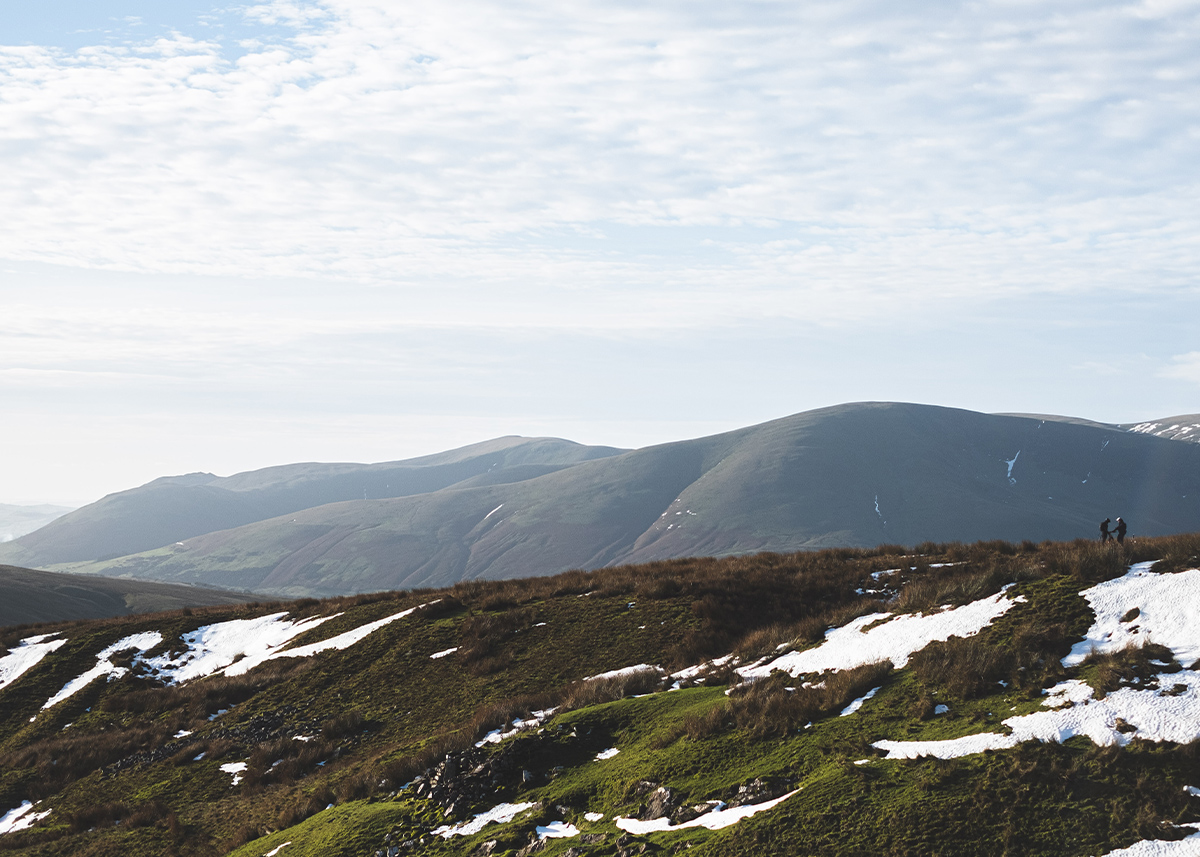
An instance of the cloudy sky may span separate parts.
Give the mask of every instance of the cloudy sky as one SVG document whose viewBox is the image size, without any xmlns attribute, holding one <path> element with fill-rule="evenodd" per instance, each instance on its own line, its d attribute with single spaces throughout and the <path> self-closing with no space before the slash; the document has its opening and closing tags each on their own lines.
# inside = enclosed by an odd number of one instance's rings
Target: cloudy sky
<svg viewBox="0 0 1200 857">
<path fill-rule="evenodd" d="M 820 406 L 867 399 L 927 402 L 979 410 L 1062 413 L 1117 423 L 1200 411 L 1200 5 L 1199 0 L 897 2 L 590 2 L 319 0 L 248 5 L 216 0 L 42 0 L 7 10 L 0 24 L 0 502 L 86 502 L 163 474 L 202 470 L 222 474 L 295 460 L 395 460 L 505 434 L 554 435 L 589 443 L 637 446 L 713 433 Z"/>
</svg>

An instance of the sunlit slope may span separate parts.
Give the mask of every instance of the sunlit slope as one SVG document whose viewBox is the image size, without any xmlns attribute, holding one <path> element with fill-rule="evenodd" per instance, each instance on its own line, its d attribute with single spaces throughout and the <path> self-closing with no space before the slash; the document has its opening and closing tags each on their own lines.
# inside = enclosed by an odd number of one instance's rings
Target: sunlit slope
<svg viewBox="0 0 1200 857">
<path fill-rule="evenodd" d="M 519 577 L 663 558 L 927 541 L 1034 540 L 1091 537 L 1103 517 L 1125 516 L 1135 536 L 1189 531 L 1200 516 L 1200 447 L 1114 429 L 915 405 L 866 403 L 819 410 L 716 436 L 653 447 L 579 464 L 533 479 L 509 484 L 450 489 L 395 499 L 332 504 L 192 539 L 160 550 L 74 568 L 95 572 L 236 587 L 288 595 L 321 594 L 448 584 L 462 579 Z"/>
<path fill-rule="evenodd" d="M 190 607 L 240 604 L 251 600 L 252 596 L 197 587 L 131 580 L 117 580 L 96 576 L 67 575 L 0 565 L 0 627 L 31 623 L 104 618 Z"/>
<path fill-rule="evenodd" d="M 686 853 L 703 857 L 851 857 L 866 854 L 1091 857 L 1197 853 L 1200 835 L 1200 533 L 1125 542 L 933 544 L 671 561 L 521 580 L 461 583 L 447 589 L 241 605 L 4 630 L 0 644 L 0 850 L 25 857 L 148 855 L 156 857 L 463 857 L 575 857 Z"/>
<path fill-rule="evenodd" d="M 162 478 L 134 489 L 109 495 L 9 544 L 0 545 L 0 560 L 40 567 L 62 563 L 108 559 L 163 546 L 198 535 L 251 523 L 306 508 L 353 499 L 392 497 L 431 492 L 465 481 L 501 482 L 531 478 L 571 464 L 620 452 L 610 447 L 591 447 L 557 439 L 506 437 L 435 455 L 380 464 L 306 463 L 272 467 L 222 478 L 202 473 Z"/>
</svg>

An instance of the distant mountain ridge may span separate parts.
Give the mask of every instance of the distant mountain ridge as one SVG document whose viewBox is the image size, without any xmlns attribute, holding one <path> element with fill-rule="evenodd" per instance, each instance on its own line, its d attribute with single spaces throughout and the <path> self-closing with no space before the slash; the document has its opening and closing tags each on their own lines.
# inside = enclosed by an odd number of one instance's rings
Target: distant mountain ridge
<svg viewBox="0 0 1200 857">
<path fill-rule="evenodd" d="M 214 531 L 228 529 L 309 508 L 346 500 L 387 498 L 426 493 L 455 485 L 500 483 L 509 480 L 522 480 L 590 459 L 624 451 L 606 447 L 590 447 L 559 439 L 503 437 L 444 453 L 401 461 L 372 464 L 334 463 L 298 463 L 236 474 L 222 478 L 204 472 L 159 478 L 137 488 L 109 495 L 0 549 L 0 559 L 38 567 L 84 561 L 105 560 L 155 548 Z"/>
<path fill-rule="evenodd" d="M 1191 531 L 1200 517 L 1200 446 L 1113 427 L 1034 417 L 991 415 L 949 408 L 891 403 L 858 403 L 811 411 L 731 432 L 624 452 L 557 441 L 508 438 L 397 465 L 296 465 L 229 477 L 220 498 L 248 499 L 263 486 L 288 485 L 293 502 L 313 480 L 358 479 L 380 467 L 383 486 L 401 469 L 410 489 L 405 496 L 341 500 L 183 538 L 160 539 L 152 550 L 103 555 L 86 536 L 97 531 L 98 514 L 122 497 L 133 508 L 162 489 L 157 483 L 100 501 L 6 547 L 28 564 L 92 573 L 250 589 L 282 596 L 323 595 L 440 585 L 466 579 L 511 578 L 687 556 L 717 556 L 830 547 L 1004 539 L 1010 541 L 1091 538 L 1103 517 L 1125 516 L 1135 536 Z M 209 482 L 186 488 L 205 503 L 216 496 Z M 137 518 L 128 518 L 122 529 L 138 530 Z"/>
</svg>

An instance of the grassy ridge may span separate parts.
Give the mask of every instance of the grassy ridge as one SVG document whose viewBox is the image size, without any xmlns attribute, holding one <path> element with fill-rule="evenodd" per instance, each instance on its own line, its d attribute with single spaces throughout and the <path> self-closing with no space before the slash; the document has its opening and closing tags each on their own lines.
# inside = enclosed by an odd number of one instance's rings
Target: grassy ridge
<svg viewBox="0 0 1200 857">
<path fill-rule="evenodd" d="M 492 841 L 491 854 L 525 850 L 538 824 L 571 820 L 587 837 L 548 841 L 542 853 L 616 853 L 622 837 L 610 818 L 644 813 L 658 799 L 679 819 L 706 800 L 758 802 L 796 788 L 800 793 L 773 810 L 717 832 L 693 828 L 638 837 L 636 843 L 669 852 L 689 844 L 701 854 L 1098 853 L 1144 838 L 1178 835 L 1163 824 L 1196 820 L 1183 789 L 1195 779 L 1197 747 L 1135 743 L 1120 751 L 1079 740 L 943 761 L 884 762 L 869 745 L 874 739 L 939 739 L 995 730 L 1003 717 L 1038 709 L 1042 686 L 1063 677 L 1058 661 L 1092 621 L 1080 589 L 1121 574 L 1130 562 L 1159 558 L 1162 571 L 1197 565 L 1200 536 L 1178 536 L 1103 548 L 1091 543 L 934 545 L 674 561 L 516 581 L 465 583 L 443 590 L 220 608 L 60 626 L 69 643 L 0 693 L 0 812 L 38 798 L 52 814 L 32 829 L 0 836 L 0 848 L 28 855 L 260 855 L 288 841 L 281 855 L 371 855 L 386 843 L 412 842 L 403 853 L 466 854 Z M 874 666 L 808 691 L 780 677 L 730 689 L 730 672 L 714 666 L 675 692 L 652 670 L 600 682 L 581 679 L 643 662 L 675 670 L 735 651 L 749 661 L 781 644 L 810 646 L 828 627 L 881 608 L 917 611 L 984 598 L 1011 582 L 1026 599 L 974 638 L 932 645 L 902 670 Z M 164 688 L 135 675 L 95 683 L 47 712 L 40 704 L 92 665 L 101 648 L 135 631 L 160 630 L 170 640 L 203 624 L 288 610 L 294 616 L 342 614 L 295 641 L 312 642 L 419 605 L 428 605 L 344 650 L 269 662 L 238 678 L 214 677 Z M 431 832 L 503 801 L 534 803 L 514 821 L 449 841 Z M 538 729 L 475 750 L 474 742 L 512 720 L 552 706 L 559 710 Z M 1116 683 L 1137 663 L 1090 663 L 1076 672 L 1099 685 Z M 841 707 L 874 686 L 881 689 L 854 717 L 837 717 Z M 221 764 L 248 764 L 237 787 Z M 3 641 L 11 645 L 29 632 L 12 629 Z M 934 704 L 948 704 L 949 714 L 930 717 Z"/>
</svg>

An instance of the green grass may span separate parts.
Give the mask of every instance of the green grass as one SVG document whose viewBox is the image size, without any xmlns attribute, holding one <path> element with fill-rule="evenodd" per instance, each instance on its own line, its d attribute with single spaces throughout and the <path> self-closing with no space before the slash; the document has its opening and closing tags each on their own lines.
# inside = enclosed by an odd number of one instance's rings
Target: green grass
<svg viewBox="0 0 1200 857">
<path fill-rule="evenodd" d="M 643 662 L 676 668 L 735 649 L 770 650 L 780 640 L 811 641 L 812 630 L 881 605 L 853 594 L 870 571 L 909 565 L 905 548 L 673 562 L 525 581 L 463 584 L 447 591 L 359 597 L 290 606 L 268 604 L 62 626 L 69 643 L 0 694 L 0 811 L 41 796 L 53 814 L 34 829 L 0 837 L 0 849 L 28 855 L 152 855 L 257 857 L 288 841 L 280 855 L 371 855 L 389 835 L 421 843 L 408 853 L 458 856 L 495 840 L 494 854 L 513 854 L 531 842 L 536 825 L 564 819 L 603 841 L 551 840 L 541 853 L 613 853 L 620 835 L 611 818 L 640 813 L 653 787 L 669 786 L 682 806 L 730 798 L 760 778 L 801 791 L 773 810 L 720 831 L 682 829 L 636 838 L 656 849 L 718 855 L 801 854 L 1098 854 L 1144 838 L 1176 835 L 1166 824 L 1197 820 L 1182 787 L 1197 784 L 1198 747 L 1134 743 L 1125 749 L 1097 748 L 1082 739 L 947 760 L 886 761 L 869 745 L 878 740 L 939 740 L 1004 729 L 1002 720 L 1039 709 L 1044 685 L 1072 676 L 1110 687 L 1145 667 L 1138 652 L 1064 672 L 1058 662 L 1093 618 L 1079 591 L 1114 569 L 1089 547 L 923 546 L 924 562 L 902 575 L 911 610 L 987 596 L 1009 581 L 1024 600 L 976 637 L 930 648 L 937 655 L 871 680 L 880 691 L 852 717 L 838 717 L 844 698 L 833 697 L 809 725 L 786 720 L 786 682 L 777 678 L 729 697 L 723 684 L 629 697 L 652 686 L 646 678 L 581 686 L 582 677 Z M 95 662 L 95 652 L 128 633 L 158 628 L 171 638 L 200 624 L 287 610 L 294 616 L 342 614 L 294 641 L 313 642 L 439 597 L 440 604 L 385 626 L 351 648 L 306 660 L 276 659 L 239 678 L 212 677 L 177 688 L 154 688 L 135 676 L 94 684 L 29 723 L 45 699 Z M 513 758 L 533 776 L 491 782 L 452 818 L 404 783 L 513 717 L 553 705 L 567 706 L 538 729 L 485 748 L 490 757 Z M 431 831 L 506 801 L 537 805 L 509 823 L 446 841 Z M 1172 568 L 1185 566 L 1200 540 L 1177 537 L 1161 545 Z M 251 765 L 240 786 L 218 768 L 231 760 Z M 435 661 L 429 655 L 457 646 L 460 652 Z M 950 559 L 963 565 L 934 570 L 929 564 Z M 165 745 L 176 749 L 165 757 L 145 755 Z M 596 761 L 598 751 L 620 750 L 614 758 Z M 605 821 L 586 822 L 586 812 L 603 812 Z"/>
</svg>

